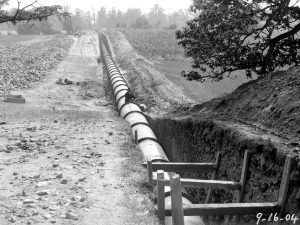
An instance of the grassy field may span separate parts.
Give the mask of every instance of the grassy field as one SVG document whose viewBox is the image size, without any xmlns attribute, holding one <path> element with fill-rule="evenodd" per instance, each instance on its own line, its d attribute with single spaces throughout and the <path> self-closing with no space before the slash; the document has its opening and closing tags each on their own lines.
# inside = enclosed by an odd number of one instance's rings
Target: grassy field
<svg viewBox="0 0 300 225">
<path fill-rule="evenodd" d="M 171 81 L 183 89 L 184 94 L 190 98 L 199 102 L 204 102 L 231 92 L 235 90 L 238 86 L 251 80 L 246 79 L 245 71 L 236 71 L 231 74 L 232 79 L 228 78 L 221 80 L 223 81 L 215 82 L 207 81 L 203 83 L 194 81 L 189 81 L 180 75 L 180 71 L 184 70 L 186 71 L 191 70 L 191 60 L 183 59 L 185 60 L 172 60 L 172 61 L 160 59 L 161 60 L 155 60 L 154 63 L 155 68 L 162 73 Z"/>
<path fill-rule="evenodd" d="M 124 33 L 134 49 L 136 49 L 139 54 L 143 56 L 152 58 L 156 57 L 160 57 L 166 59 L 172 60 L 177 57 L 183 57 L 183 48 L 177 44 L 177 39 L 176 39 L 174 31 L 168 31 L 146 30 L 128 30 L 122 29 L 121 32 Z"/>
<path fill-rule="evenodd" d="M 10 46 L 16 44 L 22 44 L 29 45 L 33 43 L 50 40 L 50 39 L 54 38 L 54 35 L 0 35 L 0 45 L 6 46 Z"/>
</svg>

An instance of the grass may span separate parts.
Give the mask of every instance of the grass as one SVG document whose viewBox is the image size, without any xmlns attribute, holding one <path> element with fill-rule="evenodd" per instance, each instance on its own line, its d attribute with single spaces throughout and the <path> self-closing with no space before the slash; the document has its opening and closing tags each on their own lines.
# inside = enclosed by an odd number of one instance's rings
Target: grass
<svg viewBox="0 0 300 225">
<path fill-rule="evenodd" d="M 142 154 L 141 152 L 134 143 L 128 140 L 122 147 L 121 152 L 122 150 L 121 156 L 126 158 L 122 164 L 122 176 L 125 180 L 127 184 L 125 190 L 126 200 L 126 208 L 131 209 L 134 213 L 134 217 L 129 219 L 123 224 L 148 225 L 157 225 L 159 224 L 156 214 L 155 216 L 154 199 L 154 194 L 150 190 L 147 184 L 147 174 L 145 169 L 141 166 L 142 160 Z"/>
<path fill-rule="evenodd" d="M 171 81 L 183 89 L 184 94 L 190 98 L 200 103 L 210 100 L 215 97 L 219 97 L 225 94 L 233 91 L 240 85 L 246 82 L 251 81 L 246 79 L 245 71 L 237 71 L 232 73 L 231 77 L 235 79 L 230 79 L 226 77 L 225 79 L 218 82 L 212 82 L 209 80 L 203 83 L 195 81 L 189 81 L 180 75 L 180 72 L 184 70 L 187 71 L 191 70 L 191 61 L 186 59 L 177 60 L 169 61 L 171 60 L 155 59 L 154 64 L 155 68 L 167 77 Z M 252 77 L 256 79 L 256 76 Z"/>
<path fill-rule="evenodd" d="M 172 60 L 177 57 L 183 57 L 183 48 L 177 44 L 177 39 L 176 39 L 174 31 L 142 30 L 128 30 L 122 29 L 121 32 L 124 33 L 134 49 L 141 55 L 148 57 L 161 57 L 167 59 Z"/>
</svg>

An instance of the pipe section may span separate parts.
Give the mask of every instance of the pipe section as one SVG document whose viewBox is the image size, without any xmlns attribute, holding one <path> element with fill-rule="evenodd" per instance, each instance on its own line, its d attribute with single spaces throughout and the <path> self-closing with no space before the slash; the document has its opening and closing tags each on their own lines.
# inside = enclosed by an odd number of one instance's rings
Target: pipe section
<svg viewBox="0 0 300 225">
<path fill-rule="evenodd" d="M 108 52 L 109 52 L 104 43 L 108 43 L 102 33 L 101 37 L 99 33 L 99 38 L 102 60 L 105 66 L 108 73 L 109 81 L 112 92 L 116 106 L 117 110 L 122 118 L 129 122 L 133 137 L 137 131 L 137 142 L 139 147 L 142 152 L 144 161 L 149 160 L 159 162 L 167 162 L 169 161 L 165 153 L 153 131 L 152 131 L 146 118 L 138 105 L 132 102 L 125 102 L 125 95 L 129 88 L 129 86 L 113 60 Z M 185 216 L 184 219 L 185 225 L 204 225 L 204 224 L 200 216 Z M 166 206 L 171 205 L 170 186 L 165 186 L 165 202 Z M 183 204 L 192 204 L 193 200 L 183 189 Z M 172 217 L 166 217 L 165 225 L 172 225 Z M 169 176 L 169 174 L 165 172 L 165 176 Z M 154 187 L 154 191 L 158 191 L 156 187 Z M 156 176 L 156 173 L 153 175 Z"/>
</svg>

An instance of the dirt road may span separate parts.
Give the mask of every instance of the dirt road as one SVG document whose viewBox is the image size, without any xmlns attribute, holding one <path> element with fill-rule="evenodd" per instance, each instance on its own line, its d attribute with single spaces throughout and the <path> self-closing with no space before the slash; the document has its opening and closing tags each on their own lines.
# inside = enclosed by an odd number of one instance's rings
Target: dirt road
<svg viewBox="0 0 300 225">
<path fill-rule="evenodd" d="M 99 54 L 98 41 L 95 33 L 78 38 L 70 50 L 70 54 L 42 81 L 38 83 L 35 88 L 20 92 L 26 97 L 26 104 L 22 105 L 0 102 L 0 122 L 6 120 L 7 124 L 0 126 L 0 225 L 15 224 L 60 224 L 89 225 L 129 224 L 126 219 L 134 216 L 134 212 L 125 207 L 125 202 L 124 194 L 125 182 L 121 175 L 122 169 L 122 162 L 125 158 L 121 156 L 121 146 L 130 139 L 127 125 L 114 111 L 110 101 L 106 96 L 105 79 L 96 59 Z M 55 83 L 60 77 L 75 82 L 70 85 L 59 85 Z"/>
</svg>

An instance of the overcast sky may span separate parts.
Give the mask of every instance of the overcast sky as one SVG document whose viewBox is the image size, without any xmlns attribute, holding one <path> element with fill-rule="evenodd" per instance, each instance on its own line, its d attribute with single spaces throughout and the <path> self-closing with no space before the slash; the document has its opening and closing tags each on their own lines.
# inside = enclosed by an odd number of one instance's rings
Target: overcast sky
<svg viewBox="0 0 300 225">
<path fill-rule="evenodd" d="M 72 10 L 79 8 L 83 10 L 89 10 L 93 7 L 96 10 L 103 6 L 109 8 L 115 7 L 116 9 L 120 9 L 121 11 L 125 11 L 129 8 L 141 8 L 144 13 L 148 13 L 154 4 L 159 4 L 163 8 L 164 8 L 166 13 L 171 13 L 179 9 L 183 9 L 187 8 L 192 4 L 192 0 L 39 0 L 39 3 L 43 5 L 70 5 Z M 34 1 L 32 0 L 21 0 L 23 6 Z M 16 0 L 11 0 L 11 4 L 10 7 L 15 7 Z"/>
</svg>

